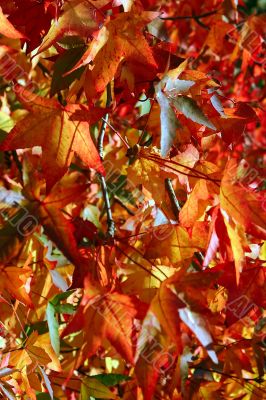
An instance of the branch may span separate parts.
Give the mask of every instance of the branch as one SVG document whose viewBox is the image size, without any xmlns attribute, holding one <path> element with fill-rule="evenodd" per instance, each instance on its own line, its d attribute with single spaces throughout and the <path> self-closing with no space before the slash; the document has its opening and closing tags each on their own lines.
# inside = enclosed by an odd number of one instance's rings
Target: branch
<svg viewBox="0 0 266 400">
<path fill-rule="evenodd" d="M 103 143 L 106 130 L 108 124 L 109 114 L 107 113 L 103 118 L 101 127 L 98 139 L 98 149 L 101 160 L 103 160 Z M 111 88 L 110 82 L 107 86 L 107 92 L 106 107 L 110 107 L 112 99 Z"/>
<path fill-rule="evenodd" d="M 216 10 L 209 12 L 198 15 L 184 16 L 166 17 L 158 17 L 162 20 L 186 20 L 193 19 L 197 21 L 198 23 L 197 19 L 198 20 L 202 18 L 205 18 L 215 14 L 219 11 L 218 10 L 217 8 Z"/>
<path fill-rule="evenodd" d="M 101 185 L 101 187 L 104 199 L 107 217 L 107 223 L 108 227 L 106 235 L 108 237 L 113 238 L 115 233 L 115 224 L 112 215 L 111 206 L 109 197 L 105 178 L 102 174 L 98 173 L 98 175 Z M 97 143 L 98 150 L 100 157 L 101 160 L 103 160 L 103 146 L 104 138 L 108 122 L 109 114 L 107 113 L 103 119 L 98 139 L 98 145 Z M 107 86 L 107 94 L 106 107 L 110 107 L 112 99 L 111 92 L 111 85 L 110 82 Z"/>
<path fill-rule="evenodd" d="M 179 219 L 179 212 L 181 211 L 181 207 L 177 198 L 175 192 L 173 188 L 171 179 L 170 178 L 166 178 L 168 179 L 165 179 L 165 187 L 168 193 L 171 203 L 172 208 L 175 216 L 178 221 Z"/>
<path fill-rule="evenodd" d="M 210 27 L 204 23 L 197 17 L 195 17 L 195 20 L 198 25 L 207 30 L 210 30 Z"/>
<path fill-rule="evenodd" d="M 16 150 L 13 150 L 12 153 L 13 159 L 16 165 L 19 172 L 20 177 L 23 183 L 23 169 L 22 164 L 19 159 L 17 154 Z"/>
</svg>

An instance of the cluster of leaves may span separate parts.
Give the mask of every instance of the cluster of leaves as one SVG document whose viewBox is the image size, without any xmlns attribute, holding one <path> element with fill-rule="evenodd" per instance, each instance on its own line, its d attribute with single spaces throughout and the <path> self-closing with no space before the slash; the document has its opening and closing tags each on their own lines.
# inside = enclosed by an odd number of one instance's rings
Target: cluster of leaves
<svg viewBox="0 0 266 400">
<path fill-rule="evenodd" d="M 3 399 L 121 399 L 125 400 L 180 399 L 263 399 L 265 394 L 264 353 L 266 345 L 265 315 L 266 205 L 263 175 L 265 136 L 265 14 L 251 15 L 242 1 L 226 0 L 187 1 L 129 0 L 0 0 L 0 321 L 0 392 Z"/>
</svg>

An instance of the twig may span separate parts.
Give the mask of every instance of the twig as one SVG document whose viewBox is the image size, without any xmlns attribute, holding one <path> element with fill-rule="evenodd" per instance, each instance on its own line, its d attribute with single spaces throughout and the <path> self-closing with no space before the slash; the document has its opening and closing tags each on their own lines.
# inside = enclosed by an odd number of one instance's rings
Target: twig
<svg viewBox="0 0 266 400">
<path fill-rule="evenodd" d="M 173 188 L 171 179 L 170 178 L 166 178 L 165 181 L 165 186 L 169 196 L 171 203 L 172 208 L 175 216 L 178 221 L 179 218 L 179 212 L 181 211 L 181 207 L 177 198 L 175 192 Z"/>
<path fill-rule="evenodd" d="M 108 124 L 109 114 L 107 113 L 102 119 L 102 123 L 98 139 L 98 149 L 101 160 L 103 160 L 103 143 L 106 130 Z M 111 91 L 111 87 L 110 82 L 107 86 L 107 92 L 106 107 L 110 107 L 112 99 L 111 96 L 112 96 Z"/>
<path fill-rule="evenodd" d="M 104 122 L 115 132 L 113 133 L 116 133 L 126 147 L 126 148 L 130 148 L 129 144 L 126 141 L 121 135 L 108 121 L 108 120 L 105 119 L 105 117 L 103 117 L 102 120 Z"/>
<path fill-rule="evenodd" d="M 158 17 L 162 20 L 184 20 L 195 19 L 196 21 L 202 18 L 205 18 L 215 14 L 219 11 L 218 10 L 217 8 L 216 10 L 209 12 L 198 15 L 184 16 L 165 17 Z"/>
<path fill-rule="evenodd" d="M 107 218 L 107 224 L 108 226 L 107 235 L 105 236 L 113 238 L 115 233 L 115 224 L 112 215 L 111 206 L 107 188 L 106 181 L 104 176 L 100 174 L 98 174 L 100 181 L 103 195 L 105 203 Z"/>
<path fill-rule="evenodd" d="M 196 16 L 195 20 L 198 25 L 207 30 L 210 30 L 210 27 L 204 23 L 198 18 Z"/>
<path fill-rule="evenodd" d="M 98 173 L 99 178 L 104 199 L 107 217 L 107 223 L 108 227 L 106 236 L 112 238 L 114 238 L 115 230 L 115 224 L 113 219 L 112 214 L 111 206 L 109 197 L 105 178 L 102 174 Z M 108 122 L 109 114 L 107 113 L 103 119 L 98 139 L 98 150 L 100 157 L 101 160 L 103 160 L 103 146 L 104 138 Z M 112 99 L 111 90 L 111 85 L 110 82 L 107 86 L 107 94 L 106 107 L 110 107 Z"/>
<path fill-rule="evenodd" d="M 114 196 L 114 201 L 116 202 L 123 208 L 131 215 L 133 216 L 136 214 L 126 206 L 118 197 Z"/>
</svg>

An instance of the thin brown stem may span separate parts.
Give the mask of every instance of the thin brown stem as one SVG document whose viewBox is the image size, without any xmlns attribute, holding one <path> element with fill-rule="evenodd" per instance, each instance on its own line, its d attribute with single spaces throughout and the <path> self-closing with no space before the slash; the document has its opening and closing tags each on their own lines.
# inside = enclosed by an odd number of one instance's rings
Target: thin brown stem
<svg viewBox="0 0 266 400">
<path fill-rule="evenodd" d="M 168 163 L 172 163 L 171 160 L 167 160 L 161 159 L 158 157 L 150 157 L 152 156 L 146 157 L 142 156 L 142 158 L 152 161 L 153 161 L 162 167 L 169 169 L 173 171 L 182 175 L 189 176 L 187 177 L 194 178 L 203 179 L 209 181 L 210 181 L 217 185 L 221 182 L 219 181 L 221 180 L 213 179 L 204 174 L 202 174 L 198 171 L 189 167 L 185 166 L 182 166 L 182 167 L 192 171 L 194 173 L 187 173 L 183 171 L 178 170 L 175 168 L 169 165 L 166 165 L 167 161 Z"/>
<path fill-rule="evenodd" d="M 141 264 L 137 262 L 137 261 L 132 258 L 127 254 L 119 247 L 116 244 L 116 249 L 119 251 L 126 257 L 131 261 L 138 266 L 143 270 L 145 271 L 160 282 L 161 284 L 162 282 L 162 280 L 154 274 L 153 273 L 153 272 L 146 268 Z"/>
<path fill-rule="evenodd" d="M 130 148 L 129 144 L 126 141 L 121 135 L 108 121 L 107 119 L 106 121 L 104 116 L 102 119 L 104 123 L 106 123 L 118 136 L 121 140 L 125 146 L 126 148 Z"/>
<path fill-rule="evenodd" d="M 218 12 L 218 9 L 198 15 L 182 16 L 164 17 L 160 17 L 161 20 L 187 20 L 191 19 L 198 20 L 202 18 L 205 18 L 215 14 Z"/>
</svg>

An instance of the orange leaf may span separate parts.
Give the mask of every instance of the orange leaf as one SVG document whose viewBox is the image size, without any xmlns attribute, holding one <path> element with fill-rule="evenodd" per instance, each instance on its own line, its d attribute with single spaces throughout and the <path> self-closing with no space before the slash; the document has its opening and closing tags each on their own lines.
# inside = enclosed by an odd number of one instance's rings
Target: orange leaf
<svg viewBox="0 0 266 400">
<path fill-rule="evenodd" d="M 85 87 L 86 94 L 89 100 L 94 100 L 103 92 L 107 84 L 112 80 L 116 73 L 120 64 L 124 61 L 124 66 L 128 68 L 134 76 L 138 76 L 141 80 L 146 79 L 150 79 L 155 76 L 157 65 L 155 61 L 150 47 L 141 31 L 147 23 L 156 17 L 159 13 L 149 12 L 143 12 L 140 14 L 134 14 L 131 12 L 127 12 L 118 15 L 112 20 L 106 23 L 105 30 L 103 36 L 95 39 L 96 44 L 92 43 L 87 52 L 84 54 L 82 63 L 78 65 L 84 65 L 93 60 L 94 65 L 92 70 L 88 69 L 86 74 Z"/>
<path fill-rule="evenodd" d="M 19 301 L 28 306 L 32 308 L 33 306 L 31 299 L 25 288 L 26 283 L 31 275 L 32 273 L 32 269 L 27 267 L 23 267 L 21 268 L 13 266 L 1 267 L 0 293 L 1 292 L 6 289 L 9 293 Z"/>
<path fill-rule="evenodd" d="M 262 195 L 247 188 L 240 182 L 236 182 L 237 170 L 237 165 L 236 160 L 232 159 L 228 162 L 226 167 L 220 190 L 220 198 L 221 208 L 226 212 L 228 216 L 232 218 L 246 229 L 248 233 L 258 234 L 262 237 L 265 237 L 266 233 L 266 215 L 265 210 L 263 210 L 261 206 L 262 202 Z"/>
<path fill-rule="evenodd" d="M 20 39 L 24 38 L 25 40 L 25 36 L 15 28 L 5 16 L 3 12 L 1 6 L 0 8 L 0 33 L 9 38 L 14 39 Z"/>
<path fill-rule="evenodd" d="M 26 90 L 22 87 L 19 87 L 20 92 L 18 96 L 25 106 L 30 112 L 26 117 L 19 121 L 6 138 L 1 144 L 0 149 L 5 150 L 23 149 L 36 146 L 42 146 L 42 165 L 48 188 L 49 189 L 65 174 L 74 154 L 78 154 L 81 159 L 87 167 L 94 168 L 99 172 L 104 173 L 103 167 L 100 161 L 99 155 L 91 138 L 89 130 L 89 118 L 93 116 L 87 109 L 88 117 L 87 121 L 76 121 L 73 116 L 76 111 L 84 111 L 84 106 L 70 104 L 64 107 L 57 101 L 40 97 Z"/>
<path fill-rule="evenodd" d="M 80 354 L 77 360 L 79 364 L 84 358 L 94 354 L 102 343 L 104 339 L 108 339 L 122 357 L 129 362 L 133 363 L 134 352 L 132 338 L 134 330 L 133 321 L 137 314 L 137 307 L 140 305 L 136 298 L 114 292 L 101 296 L 97 295 L 92 297 L 85 295 L 80 306 L 78 311 L 63 333 L 63 337 L 82 328 L 84 339 Z"/>
<path fill-rule="evenodd" d="M 95 6 L 91 2 L 84 0 L 68 0 L 63 7 L 62 14 L 57 21 L 52 24 L 52 26 L 46 36 L 44 37 L 43 42 L 38 51 L 39 53 L 47 49 L 51 46 L 57 41 L 64 35 L 77 35 L 82 36 L 86 38 L 95 31 L 97 30 L 102 19 L 101 15 L 97 10 L 97 5 Z"/>
</svg>

